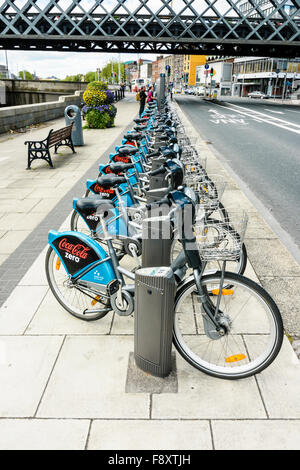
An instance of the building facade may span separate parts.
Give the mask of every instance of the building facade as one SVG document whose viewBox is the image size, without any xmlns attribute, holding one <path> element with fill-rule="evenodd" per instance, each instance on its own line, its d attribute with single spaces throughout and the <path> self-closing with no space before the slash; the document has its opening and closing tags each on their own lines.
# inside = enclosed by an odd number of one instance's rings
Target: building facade
<svg viewBox="0 0 300 470">
<path fill-rule="evenodd" d="M 184 55 L 183 65 L 184 83 L 185 86 L 195 86 L 196 84 L 196 70 L 198 66 L 203 65 L 206 63 L 207 56 L 205 55 Z"/>
<path fill-rule="evenodd" d="M 271 19 L 282 19 L 282 15 L 277 11 L 273 11 L 276 9 L 272 1 L 268 0 L 252 0 L 251 2 L 249 1 L 242 2 L 239 6 L 240 11 L 244 14 L 249 13 L 249 18 L 260 18 L 261 16 L 256 9 L 257 6 L 265 15 L 271 15 Z M 291 1 L 287 1 L 282 7 L 284 13 L 288 15 L 292 15 L 296 11 L 296 7 Z M 250 11 L 253 10 L 253 12 Z"/>
<path fill-rule="evenodd" d="M 220 96 L 226 96 L 231 95 L 232 81 L 233 57 L 229 58 L 211 58 L 205 63 L 209 66 L 205 69 L 205 64 L 197 67 L 196 72 L 196 86 L 206 86 L 208 93 L 212 89 L 217 89 Z M 211 77 L 210 72 L 213 69 L 213 74 Z"/>
<path fill-rule="evenodd" d="M 163 65 L 163 56 L 161 55 L 162 56 L 157 56 L 156 61 L 153 61 L 152 64 L 152 84 L 154 84 L 158 79 L 160 75 Z"/>
<path fill-rule="evenodd" d="M 234 59 L 233 68 L 233 94 L 238 96 L 247 97 L 250 92 L 258 90 L 266 94 L 271 97 L 278 98 L 295 98 L 300 87 L 300 59 L 289 59 L 261 57 L 243 57 Z"/>
</svg>

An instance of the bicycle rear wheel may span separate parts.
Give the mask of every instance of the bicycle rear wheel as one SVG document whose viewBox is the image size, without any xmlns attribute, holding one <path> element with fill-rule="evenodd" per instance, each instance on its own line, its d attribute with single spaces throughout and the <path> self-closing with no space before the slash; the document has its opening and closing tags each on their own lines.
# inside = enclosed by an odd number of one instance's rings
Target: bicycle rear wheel
<svg viewBox="0 0 300 470">
<path fill-rule="evenodd" d="M 238 379 L 248 377 L 260 372 L 268 366 L 276 357 L 281 347 L 283 336 L 283 327 L 280 313 L 275 303 L 269 295 L 262 287 L 245 277 L 232 273 L 225 272 L 224 285 L 229 285 L 231 289 L 223 289 L 219 309 L 220 320 L 226 332 L 223 336 L 219 334 L 214 325 L 204 311 L 202 306 L 194 279 L 192 279 L 180 288 L 176 296 L 173 338 L 174 345 L 178 351 L 191 365 L 209 375 L 225 379 Z M 214 311 L 217 303 L 221 272 L 202 277 L 201 283 Z"/>
<path fill-rule="evenodd" d="M 96 320 L 104 317 L 111 309 L 109 300 L 103 297 L 99 291 L 99 295 L 90 293 L 83 288 L 70 282 L 69 277 L 64 267 L 56 253 L 50 245 L 45 260 L 45 266 L 48 283 L 52 292 L 59 303 L 71 314 L 76 317 L 87 321 Z"/>
</svg>

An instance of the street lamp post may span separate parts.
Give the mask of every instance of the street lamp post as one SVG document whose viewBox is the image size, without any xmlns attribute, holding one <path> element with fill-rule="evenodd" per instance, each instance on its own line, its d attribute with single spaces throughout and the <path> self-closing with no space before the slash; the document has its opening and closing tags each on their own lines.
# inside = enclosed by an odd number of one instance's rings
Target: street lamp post
<svg viewBox="0 0 300 470">
<path fill-rule="evenodd" d="M 287 73 L 285 73 L 284 83 L 283 88 L 282 96 L 282 100 L 284 100 L 285 96 L 286 82 L 287 77 Z"/>
</svg>

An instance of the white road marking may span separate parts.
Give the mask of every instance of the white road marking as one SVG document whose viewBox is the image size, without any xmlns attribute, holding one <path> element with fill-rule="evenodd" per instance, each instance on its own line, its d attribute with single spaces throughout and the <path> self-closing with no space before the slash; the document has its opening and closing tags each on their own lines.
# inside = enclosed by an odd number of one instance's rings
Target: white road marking
<svg viewBox="0 0 300 470">
<path fill-rule="evenodd" d="M 250 109 L 241 106 L 230 103 L 229 106 L 233 106 L 238 108 L 245 109 L 248 113 L 251 112 L 252 112 L 260 116 L 266 117 L 283 123 L 286 124 L 296 127 L 300 129 L 300 125 L 292 123 L 292 122 L 278 118 L 274 117 L 275 116 L 270 116 L 264 113 L 258 111 L 252 110 L 248 110 Z"/>
<path fill-rule="evenodd" d="M 255 110 L 255 114 L 253 114 L 246 108 L 240 106 L 234 105 L 231 106 L 236 106 L 234 107 L 234 111 L 249 117 L 253 119 L 273 125 L 297 134 L 300 134 L 300 125 L 295 124 L 278 118 L 276 118 L 273 116 L 269 116 L 264 113 L 259 112 Z M 288 127 L 283 124 L 281 124 L 281 122 L 290 125 L 288 126 L 293 126 L 297 128 L 295 129 Z M 235 109 L 236 108 L 246 109 L 249 112 L 242 111 L 239 109 Z M 224 106 L 214 103 L 217 106 L 224 108 Z M 275 122 L 275 121 L 279 121 L 280 122 Z M 262 116 L 264 117 L 259 117 Z"/>
<path fill-rule="evenodd" d="M 286 114 L 284 112 L 280 111 L 276 111 L 266 108 L 264 108 L 265 110 L 273 113 L 280 114 Z"/>
<path fill-rule="evenodd" d="M 9 159 L 9 157 L 0 157 L 0 163 Z"/>
</svg>

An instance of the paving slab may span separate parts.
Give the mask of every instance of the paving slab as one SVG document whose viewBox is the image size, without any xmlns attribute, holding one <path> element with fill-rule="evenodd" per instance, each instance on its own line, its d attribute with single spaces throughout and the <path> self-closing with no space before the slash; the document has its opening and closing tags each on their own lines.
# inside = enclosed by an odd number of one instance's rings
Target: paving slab
<svg viewBox="0 0 300 470">
<path fill-rule="evenodd" d="M 110 311 L 105 317 L 98 321 L 83 321 L 73 316 L 64 309 L 56 300 L 50 289 L 49 288 L 47 293 L 44 297 L 39 306 L 38 311 L 26 329 L 26 334 L 33 335 L 62 335 L 66 334 L 71 335 L 93 335 L 97 334 L 101 335 L 105 335 L 109 334 L 111 327 L 113 314 Z"/>
<path fill-rule="evenodd" d="M 141 418 L 149 418 L 149 405 L 150 401 L 149 394 L 133 393 L 126 393 L 125 388 L 129 353 L 133 350 L 133 337 L 121 336 L 77 336 L 67 337 L 51 377 L 37 413 L 37 417 L 68 418 L 126 418 L 130 419 Z"/>
<path fill-rule="evenodd" d="M 273 363 L 264 371 L 256 377 L 266 408 L 268 415 L 271 419 L 300 419 L 300 402 L 299 398 L 300 384 L 300 363 L 293 350 L 287 338 L 285 338 L 283 344 L 281 352 Z"/>
<path fill-rule="evenodd" d="M 247 420 L 227 421 L 220 420 L 211 422 L 214 445 L 215 450 L 300 450 L 300 420 L 259 420 L 251 421 Z"/>
<path fill-rule="evenodd" d="M 172 354 L 172 361 L 171 372 L 165 377 L 157 377 L 150 374 L 144 371 L 137 366 L 135 362 L 134 353 L 130 352 L 129 356 L 127 376 L 125 389 L 126 393 L 177 393 L 178 391 L 177 373 L 176 366 L 176 355 L 174 351 Z"/>
<path fill-rule="evenodd" d="M 210 426 L 208 421 L 194 421 L 190 420 L 182 421 L 175 421 L 161 420 L 157 421 L 135 420 L 93 420 L 88 443 L 88 449 L 93 450 L 105 450 L 109 449 L 130 450 L 146 450 L 150 449 L 179 451 L 188 449 L 193 450 L 212 450 L 212 445 L 210 431 Z"/>
<path fill-rule="evenodd" d="M 2 355 L 2 360 L 0 366 L 1 387 L 0 390 L 0 417 L 17 417 L 17 418 L 34 416 L 40 400 L 63 341 L 63 337 L 47 336 L 34 337 L 16 336 L 1 336 L 0 340 Z"/>
<path fill-rule="evenodd" d="M 289 335 L 300 336 L 300 277 L 261 277 L 261 284 L 270 294 L 275 301 L 279 308 L 285 325 L 285 330 Z"/>
<path fill-rule="evenodd" d="M 22 335 L 31 321 L 49 289 L 48 286 L 32 286 L 29 288 L 26 286 L 18 285 L 0 309 L 0 335 Z"/>
<path fill-rule="evenodd" d="M 249 258 L 254 265 L 255 263 L 255 270 L 259 277 L 293 277 L 291 276 L 300 277 L 300 266 L 293 258 L 288 251 L 278 239 L 261 239 L 258 241 L 251 239 L 247 239 L 247 251 L 249 254 Z"/>
<path fill-rule="evenodd" d="M 266 413 L 255 378 L 252 377 L 237 381 L 223 380 L 210 377 L 192 367 L 177 354 L 177 368 L 178 390 L 178 394 L 154 394 L 152 397 L 152 419 L 159 419 L 263 419 L 267 417 Z"/>
<path fill-rule="evenodd" d="M 84 450 L 86 444 L 90 423 L 88 420 L 54 420 L 32 419 L 0 419 L 0 450 Z"/>
</svg>

